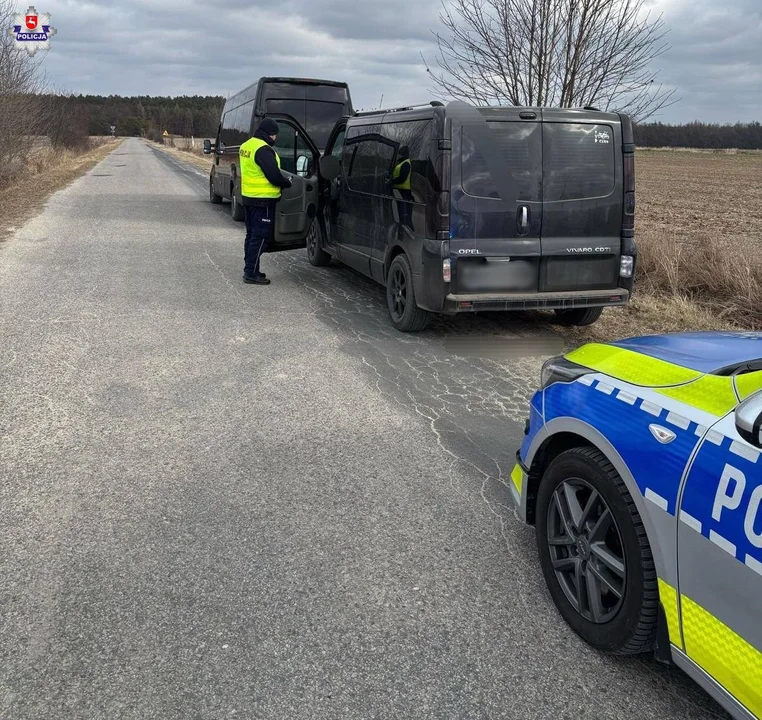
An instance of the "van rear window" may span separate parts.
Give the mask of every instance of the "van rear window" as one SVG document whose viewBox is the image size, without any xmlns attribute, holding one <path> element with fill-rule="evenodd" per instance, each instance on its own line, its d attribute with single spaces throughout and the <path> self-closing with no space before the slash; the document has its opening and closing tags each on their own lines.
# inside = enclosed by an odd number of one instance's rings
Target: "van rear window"
<svg viewBox="0 0 762 720">
<path fill-rule="evenodd" d="M 542 132 L 540 123 L 506 122 L 490 122 L 489 125 L 494 137 L 501 160 L 510 171 L 517 186 L 518 200 L 531 201 L 542 201 Z M 463 190 L 471 196 L 499 198 L 499 195 L 481 150 L 468 134 L 467 129 L 463 127 L 461 138 L 461 173 Z"/>
<path fill-rule="evenodd" d="M 606 197 L 612 193 L 616 185 L 615 168 L 615 147 L 613 130 L 611 126 L 576 123 L 545 123 L 543 140 L 544 200 L 550 202 Z"/>
<path fill-rule="evenodd" d="M 268 99 L 266 103 L 267 111 L 271 113 L 280 113 L 290 115 L 299 122 L 320 150 L 324 150 L 332 130 L 345 111 L 344 105 L 338 103 L 308 100 L 290 99 Z"/>
</svg>

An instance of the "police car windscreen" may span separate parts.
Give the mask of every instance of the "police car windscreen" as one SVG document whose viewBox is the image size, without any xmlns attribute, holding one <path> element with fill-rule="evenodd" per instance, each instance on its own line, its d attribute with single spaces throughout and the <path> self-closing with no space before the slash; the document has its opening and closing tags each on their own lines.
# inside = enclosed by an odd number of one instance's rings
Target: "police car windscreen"
<svg viewBox="0 0 762 720">
<path fill-rule="evenodd" d="M 299 122 L 316 145 L 320 151 L 324 150 L 330 135 L 336 123 L 345 113 L 345 108 L 342 103 L 311 100 L 287 99 L 268 99 L 266 103 L 268 112 L 286 114 L 291 116 Z"/>
</svg>

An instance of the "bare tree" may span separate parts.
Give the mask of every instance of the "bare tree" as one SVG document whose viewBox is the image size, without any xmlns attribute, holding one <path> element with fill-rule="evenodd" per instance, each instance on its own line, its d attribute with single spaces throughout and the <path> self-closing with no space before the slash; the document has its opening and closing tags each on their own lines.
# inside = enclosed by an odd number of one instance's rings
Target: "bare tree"
<svg viewBox="0 0 762 720">
<path fill-rule="evenodd" d="M 7 31 L 14 25 L 15 0 L 0 0 L 0 181 L 12 176 L 23 159 L 28 153 L 33 139 L 44 133 L 47 120 L 47 111 L 44 103 L 40 103 L 39 94 L 45 91 L 46 81 L 41 66 L 42 58 L 31 58 L 27 53 L 18 51 L 14 38 Z"/>
<path fill-rule="evenodd" d="M 662 17 L 652 18 L 644 9 L 644 0 L 454 0 L 439 14 L 444 30 L 437 33 L 439 73 L 432 73 L 437 90 L 452 98 L 488 105 L 550 106 L 573 107 L 595 106 L 603 110 L 627 111 L 635 121 L 641 121 L 675 102 L 675 90 L 656 85 L 657 72 L 652 63 L 670 47 L 665 41 L 666 31 Z"/>
</svg>

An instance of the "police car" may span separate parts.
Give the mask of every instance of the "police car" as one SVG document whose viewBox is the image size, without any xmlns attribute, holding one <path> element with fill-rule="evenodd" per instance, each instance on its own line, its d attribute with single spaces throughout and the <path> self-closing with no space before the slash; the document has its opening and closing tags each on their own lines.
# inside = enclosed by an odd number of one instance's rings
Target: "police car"
<svg viewBox="0 0 762 720">
<path fill-rule="evenodd" d="M 522 520 L 535 526 L 540 560 L 550 593 L 563 618 L 588 644 L 620 654 L 652 652 L 661 660 L 675 663 L 696 680 L 736 718 L 762 718 L 762 398 L 762 333 L 716 333 L 679 333 L 627 339 L 605 344 L 588 344 L 568 354 L 551 359 L 543 365 L 541 387 L 531 400 L 530 415 L 510 483 Z"/>
</svg>

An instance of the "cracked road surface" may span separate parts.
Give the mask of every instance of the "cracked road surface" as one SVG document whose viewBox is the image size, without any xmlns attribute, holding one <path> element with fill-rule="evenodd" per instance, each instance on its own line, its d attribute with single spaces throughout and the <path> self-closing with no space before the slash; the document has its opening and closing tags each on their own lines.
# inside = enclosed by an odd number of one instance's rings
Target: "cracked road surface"
<svg viewBox="0 0 762 720">
<path fill-rule="evenodd" d="M 552 330 L 527 318 L 465 317 L 439 320 L 421 336 L 400 335 L 389 326 L 382 289 L 344 267 L 312 268 L 301 251 L 266 256 L 262 267 L 274 281 L 268 288 L 242 284 L 243 227 L 206 199 L 207 178 L 137 139 L 129 139 L 86 176 L 51 199 L 46 209 L 0 249 L 0 718 L 135 718 L 180 719 L 267 718 L 709 718 L 725 716 L 685 675 L 647 659 L 605 657 L 582 644 L 556 614 L 542 581 L 532 531 L 517 523 L 506 485 L 542 357 L 508 357 L 553 348 Z"/>
</svg>

